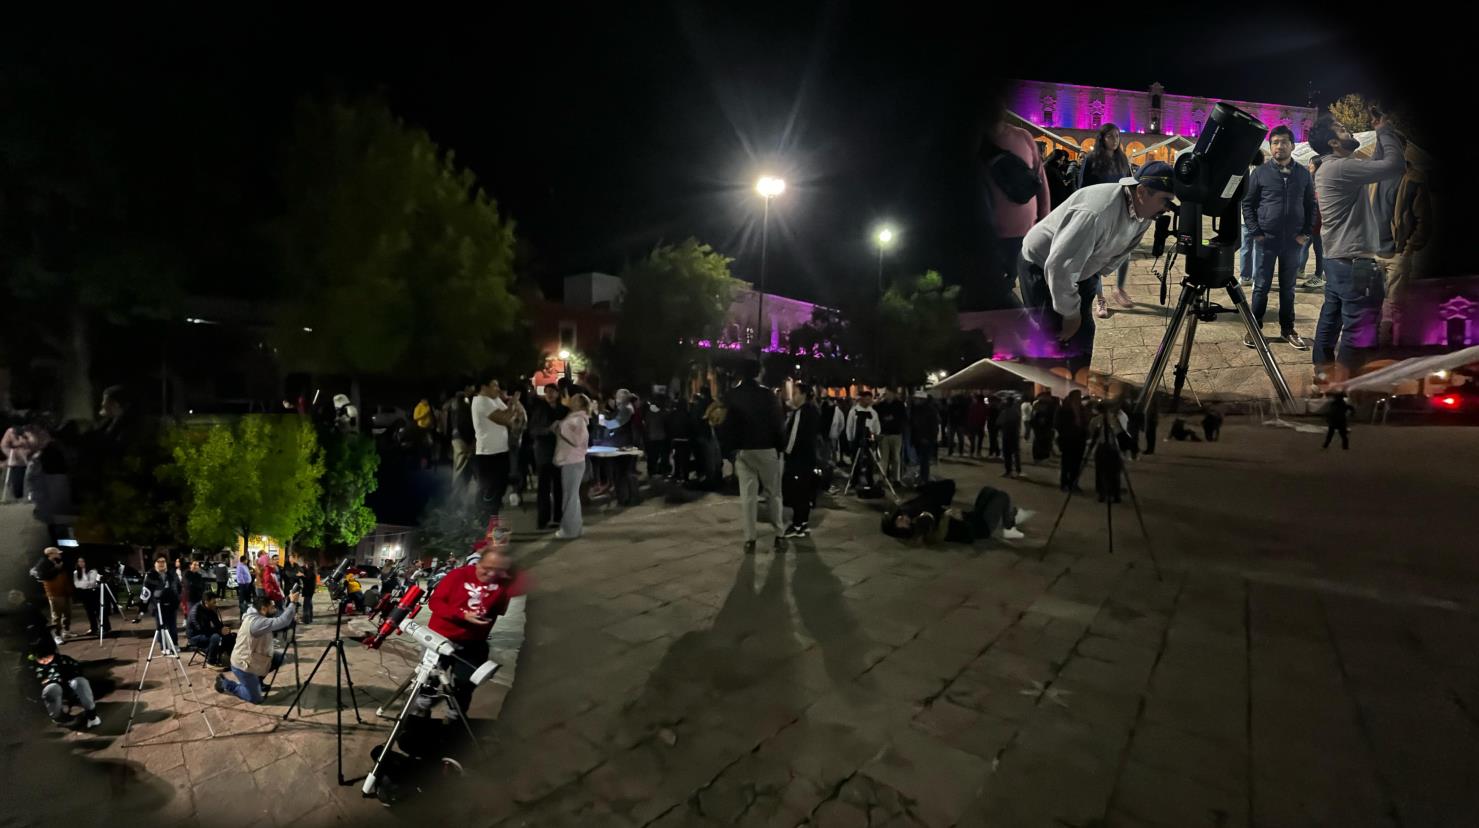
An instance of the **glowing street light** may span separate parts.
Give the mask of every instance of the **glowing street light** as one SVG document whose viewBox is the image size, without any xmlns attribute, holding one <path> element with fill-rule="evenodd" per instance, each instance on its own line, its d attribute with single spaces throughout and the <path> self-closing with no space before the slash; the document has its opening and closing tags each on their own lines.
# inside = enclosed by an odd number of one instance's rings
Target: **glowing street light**
<svg viewBox="0 0 1479 828">
<path fill-rule="evenodd" d="M 564 366 L 564 376 L 567 381 L 572 380 L 572 369 L 571 362 L 572 354 L 570 350 L 563 348 L 557 353 Z"/>
<path fill-rule="evenodd" d="M 882 274 L 884 254 L 893 244 L 897 234 L 891 226 L 883 225 L 875 232 L 875 242 L 878 248 L 878 287 L 881 295 L 883 291 L 883 281 Z"/>
<path fill-rule="evenodd" d="M 766 267 L 768 235 L 768 216 L 771 199 L 784 193 L 786 184 L 783 179 L 771 176 L 761 176 L 757 182 L 755 190 L 764 198 L 764 209 L 762 223 L 762 248 L 757 309 L 757 335 L 761 338 L 757 350 L 762 353 L 765 347 L 764 306 Z"/>
</svg>

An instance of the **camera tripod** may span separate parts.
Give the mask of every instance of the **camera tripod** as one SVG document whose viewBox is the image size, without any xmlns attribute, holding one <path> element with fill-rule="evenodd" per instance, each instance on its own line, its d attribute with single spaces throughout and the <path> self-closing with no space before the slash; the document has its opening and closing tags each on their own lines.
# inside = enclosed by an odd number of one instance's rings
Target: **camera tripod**
<svg viewBox="0 0 1479 828">
<path fill-rule="evenodd" d="M 409 691 L 406 701 L 397 717 L 388 737 L 377 755 L 375 764 L 365 779 L 362 791 L 366 796 L 373 795 L 381 767 L 392 750 L 405 721 L 422 696 L 422 691 L 428 687 L 434 688 L 434 697 L 444 699 L 451 711 L 462 723 L 471 741 L 482 755 L 482 748 L 473 731 L 466 715 L 449 689 L 454 681 L 450 671 L 442 663 L 444 657 L 433 650 L 428 649 L 423 651 L 421 659 L 415 670 L 400 686 L 392 697 L 375 712 L 384 718 L 384 709 L 395 702 L 401 694 Z"/>
<path fill-rule="evenodd" d="M 117 608 L 120 619 L 124 618 L 121 606 L 117 603 L 117 599 L 106 580 L 100 578 L 98 593 L 99 606 L 98 621 L 98 639 L 100 644 L 104 642 L 105 633 L 110 623 L 110 614 L 108 608 L 110 601 Z"/>
<path fill-rule="evenodd" d="M 853 461 L 847 482 L 843 488 L 842 495 L 846 496 L 856 478 L 860 463 L 866 461 L 871 463 L 873 469 L 881 480 L 894 501 L 898 502 L 898 496 L 896 492 L 883 469 L 881 458 L 876 442 L 871 437 L 855 449 Z"/>
<path fill-rule="evenodd" d="M 336 685 L 335 689 L 336 699 L 335 710 L 336 752 L 338 781 L 341 786 L 350 784 L 343 775 L 343 687 L 347 682 L 357 724 L 364 724 L 359 710 L 342 637 L 342 624 L 344 605 L 342 593 L 336 593 L 331 590 L 330 595 L 336 603 L 336 620 L 334 638 L 326 644 L 324 650 L 306 681 L 302 682 L 292 702 L 282 717 L 285 722 L 296 708 L 301 709 L 301 698 L 311 684 L 317 672 L 331 652 L 335 654 L 334 662 Z"/>
<path fill-rule="evenodd" d="M 288 649 L 292 649 L 295 681 L 295 689 L 301 690 L 302 684 L 299 668 L 299 652 L 296 637 L 296 631 L 298 627 L 298 622 L 296 618 L 288 631 L 288 636 L 284 646 L 284 659 L 277 664 L 266 683 L 270 687 L 275 686 L 277 676 L 283 663 L 286 659 L 286 653 Z"/>
<path fill-rule="evenodd" d="M 1119 460 L 1120 474 L 1124 482 L 1137 518 L 1156 579 L 1162 581 L 1162 576 L 1149 534 L 1131 480 L 1128 468 L 1114 432 L 1114 427 L 1110 420 L 1111 412 L 1106 410 L 1095 417 L 1093 430 L 1085 449 L 1082 462 L 1074 477 L 1074 484 L 1066 495 L 1063 504 L 1044 545 L 1042 556 L 1046 557 L 1075 492 L 1078 478 L 1091 460 L 1100 441 L 1113 449 Z M 1106 526 L 1107 548 L 1110 555 L 1114 553 L 1113 520 L 1113 507 L 1119 498 L 1106 496 L 1101 492 L 1106 508 Z"/>
<path fill-rule="evenodd" d="M 157 624 L 135 694 L 129 719 L 124 732 L 124 737 L 128 735 L 136 715 L 139 698 L 150 666 L 155 657 L 156 646 L 159 650 L 161 658 L 172 659 L 193 701 L 200 703 L 194 692 L 193 685 L 181 660 L 178 646 L 163 626 L 162 609 L 156 600 L 155 612 Z M 202 704 L 200 712 L 212 739 L 216 735 Z"/>
</svg>

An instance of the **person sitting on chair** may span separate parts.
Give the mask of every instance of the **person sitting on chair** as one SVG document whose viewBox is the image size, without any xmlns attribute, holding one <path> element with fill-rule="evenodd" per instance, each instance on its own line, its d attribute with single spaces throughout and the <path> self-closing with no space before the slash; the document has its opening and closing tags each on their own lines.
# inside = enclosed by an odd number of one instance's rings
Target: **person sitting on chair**
<svg viewBox="0 0 1479 828">
<path fill-rule="evenodd" d="M 191 606 L 187 619 L 187 632 L 189 644 L 202 652 L 208 664 L 229 670 L 229 665 L 224 664 L 220 658 L 222 651 L 234 648 L 236 636 L 227 634 L 215 608 L 216 600 L 214 594 L 206 593 L 202 599 Z"/>
<path fill-rule="evenodd" d="M 238 681 L 229 680 L 224 673 L 217 677 L 215 689 L 224 694 L 233 694 L 252 704 L 261 704 L 264 698 L 263 678 L 281 664 L 286 653 L 272 653 L 274 634 L 292 626 L 296 613 L 296 605 L 301 595 L 295 591 L 289 598 L 289 602 L 279 614 L 276 602 L 265 596 L 257 597 L 242 620 L 230 660 L 231 670 Z"/>
<path fill-rule="evenodd" d="M 345 574 L 345 604 L 352 604 L 358 612 L 363 613 L 365 609 L 365 602 L 362 586 L 354 573 L 350 572 Z"/>
<path fill-rule="evenodd" d="M 91 685 L 82 674 L 80 664 L 74 659 L 58 652 L 50 640 L 34 645 L 26 656 L 26 666 L 38 680 L 46 709 L 53 722 L 62 725 L 79 725 L 89 728 L 99 725 L 101 721 L 96 711 Z M 74 718 L 67 715 L 67 694 L 68 690 L 84 710 L 82 714 Z"/>
</svg>

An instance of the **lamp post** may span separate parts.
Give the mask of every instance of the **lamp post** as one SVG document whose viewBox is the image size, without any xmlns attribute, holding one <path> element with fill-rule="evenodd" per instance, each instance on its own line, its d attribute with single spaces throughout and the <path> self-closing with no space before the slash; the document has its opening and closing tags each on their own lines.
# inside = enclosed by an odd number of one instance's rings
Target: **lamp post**
<svg viewBox="0 0 1479 828">
<path fill-rule="evenodd" d="M 894 231 L 890 226 L 884 225 L 877 230 L 875 238 L 878 249 L 878 287 L 880 296 L 883 292 L 883 278 L 882 274 L 884 254 L 887 249 L 891 247 L 896 235 Z"/>
<path fill-rule="evenodd" d="M 564 376 L 567 381 L 572 381 L 571 360 L 571 352 L 567 349 L 560 349 L 558 356 L 562 361 L 564 368 Z"/>
<path fill-rule="evenodd" d="M 763 176 L 757 181 L 756 190 L 764 199 L 764 209 L 762 223 L 762 244 L 757 311 L 757 336 L 761 338 L 757 348 L 757 356 L 764 351 L 764 308 L 766 265 L 768 236 L 768 221 L 769 207 L 771 199 L 783 193 L 785 189 L 785 181 L 779 178 L 770 176 Z"/>
</svg>

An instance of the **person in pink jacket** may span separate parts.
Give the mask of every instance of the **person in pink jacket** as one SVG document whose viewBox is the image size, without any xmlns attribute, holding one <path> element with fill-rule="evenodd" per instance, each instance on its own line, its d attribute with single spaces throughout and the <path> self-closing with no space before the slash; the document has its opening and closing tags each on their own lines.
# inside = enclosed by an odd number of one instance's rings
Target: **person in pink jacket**
<svg viewBox="0 0 1479 828">
<path fill-rule="evenodd" d="M 563 510 L 559 528 L 554 537 L 560 539 L 577 539 L 582 532 L 581 498 L 580 485 L 583 479 L 589 442 L 589 421 L 590 399 L 583 394 L 574 394 L 566 404 L 570 412 L 555 426 L 556 440 L 554 463 L 559 468 L 562 486 Z"/>
</svg>

